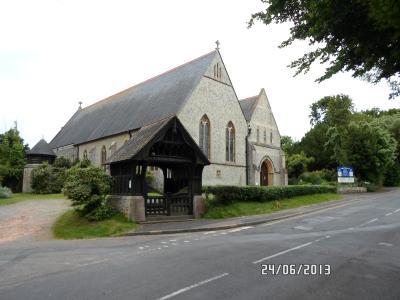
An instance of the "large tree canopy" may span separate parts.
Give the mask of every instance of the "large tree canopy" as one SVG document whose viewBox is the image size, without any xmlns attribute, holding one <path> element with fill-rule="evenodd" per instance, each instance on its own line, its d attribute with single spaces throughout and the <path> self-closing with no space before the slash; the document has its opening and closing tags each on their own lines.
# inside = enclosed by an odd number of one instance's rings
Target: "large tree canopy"
<svg viewBox="0 0 400 300">
<path fill-rule="evenodd" d="M 354 77 L 358 77 L 376 83 L 383 79 L 388 81 L 392 89 L 391 98 L 400 96 L 400 1 L 395 0 L 260 0 L 268 6 L 264 11 L 258 12 L 252 15 L 249 25 L 251 27 L 256 19 L 266 24 L 291 22 L 290 38 L 282 42 L 281 47 L 285 47 L 297 40 L 305 40 L 317 47 L 291 63 L 290 67 L 297 69 L 296 74 L 307 72 L 314 61 L 328 62 L 329 66 L 326 70 L 324 75 L 316 80 L 320 82 L 341 71 L 351 71 Z"/>
<path fill-rule="evenodd" d="M 25 153 L 28 149 L 28 145 L 24 145 L 23 139 L 19 135 L 17 128 L 13 128 L 3 134 L 0 134 L 0 185 L 8 186 L 14 191 L 19 191 L 22 186 L 22 176 L 24 167 L 26 162 L 25 157 Z"/>
</svg>

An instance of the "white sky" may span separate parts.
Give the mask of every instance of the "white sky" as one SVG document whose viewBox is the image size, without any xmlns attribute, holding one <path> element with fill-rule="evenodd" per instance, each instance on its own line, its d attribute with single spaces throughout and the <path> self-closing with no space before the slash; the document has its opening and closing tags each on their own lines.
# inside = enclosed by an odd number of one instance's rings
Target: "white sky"
<svg viewBox="0 0 400 300">
<path fill-rule="evenodd" d="M 0 0 L 0 133 L 8 130 L 16 120 L 22 136 L 32 148 L 42 136 L 49 142 L 78 108 L 78 100 L 86 106 L 176 66 L 213 50 L 217 39 L 221 41 L 221 53 L 239 98 L 243 98 L 258 94 L 261 87 L 265 88 L 282 135 L 289 135 L 299 140 L 309 128 L 309 105 L 324 96 L 342 93 L 351 96 L 358 110 L 376 107 L 384 109 L 400 107 L 400 100 L 388 100 L 389 89 L 386 84 L 372 85 L 353 78 L 348 74 L 340 74 L 321 84 L 313 82 L 323 71 L 322 66 L 315 66 L 309 74 L 293 77 L 294 71 L 286 67 L 294 59 L 301 56 L 308 48 L 307 43 L 299 43 L 287 49 L 277 49 L 279 43 L 288 36 L 288 25 L 276 25 L 268 27 L 260 23 L 248 30 L 247 23 L 251 14 L 264 8 L 260 0 L 168 0 L 138 1 L 38 0 L 34 1 Z"/>
</svg>

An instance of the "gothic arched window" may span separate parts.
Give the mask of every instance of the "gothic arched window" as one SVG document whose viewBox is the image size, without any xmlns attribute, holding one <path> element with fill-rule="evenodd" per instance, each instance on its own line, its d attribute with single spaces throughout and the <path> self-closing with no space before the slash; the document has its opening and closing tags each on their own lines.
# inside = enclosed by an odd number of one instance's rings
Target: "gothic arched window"
<svg viewBox="0 0 400 300">
<path fill-rule="evenodd" d="M 101 152 L 101 164 L 105 164 L 107 158 L 106 147 L 103 145 Z"/>
<path fill-rule="evenodd" d="M 88 155 L 87 150 L 84 150 L 83 157 L 84 160 L 87 160 L 88 159 Z"/>
<path fill-rule="evenodd" d="M 201 118 L 199 126 L 199 146 L 207 157 L 208 158 L 210 158 L 210 121 L 206 115 L 205 115 Z"/>
<path fill-rule="evenodd" d="M 235 162 L 235 129 L 233 123 L 230 121 L 227 126 L 226 129 L 226 161 L 231 162 Z"/>
</svg>

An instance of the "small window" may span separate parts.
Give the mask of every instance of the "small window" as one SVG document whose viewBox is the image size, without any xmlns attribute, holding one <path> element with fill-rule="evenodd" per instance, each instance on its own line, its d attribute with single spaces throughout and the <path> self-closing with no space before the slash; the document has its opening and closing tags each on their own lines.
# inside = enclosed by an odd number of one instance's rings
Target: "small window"
<svg viewBox="0 0 400 300">
<path fill-rule="evenodd" d="M 266 129 L 264 129 L 264 143 L 267 143 L 267 136 Z"/>
<path fill-rule="evenodd" d="M 256 133 L 257 137 L 256 135 L 257 141 L 258 143 L 259 141 L 259 137 L 260 131 L 258 126 L 257 128 Z"/>
<path fill-rule="evenodd" d="M 106 148 L 103 144 L 101 152 L 101 164 L 105 164 L 107 157 Z"/>
<path fill-rule="evenodd" d="M 233 123 L 230 121 L 227 126 L 226 129 L 226 161 L 231 162 L 235 162 L 235 129 Z"/>
<path fill-rule="evenodd" d="M 218 64 L 220 63 L 216 63 L 214 66 L 214 78 L 219 79 L 223 78 L 222 77 L 222 67 Z"/>
<path fill-rule="evenodd" d="M 83 157 L 83 159 L 87 160 L 88 159 L 88 155 L 87 150 L 84 150 Z"/>
<path fill-rule="evenodd" d="M 210 121 L 206 115 L 205 115 L 201 118 L 199 126 L 199 146 L 200 148 L 207 157 L 208 158 L 210 158 Z"/>
<path fill-rule="evenodd" d="M 270 142 L 272 145 L 273 141 L 273 133 L 271 129 L 270 134 Z"/>
</svg>

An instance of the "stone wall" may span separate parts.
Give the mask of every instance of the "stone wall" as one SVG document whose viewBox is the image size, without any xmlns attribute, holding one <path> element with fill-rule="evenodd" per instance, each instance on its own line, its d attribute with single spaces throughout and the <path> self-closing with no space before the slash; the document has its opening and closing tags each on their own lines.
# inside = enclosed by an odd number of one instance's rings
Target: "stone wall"
<svg viewBox="0 0 400 300">
<path fill-rule="evenodd" d="M 92 164 L 96 166 L 101 166 L 101 155 L 102 147 L 105 146 L 106 148 L 106 155 L 107 159 L 130 138 L 128 133 L 121 133 L 123 134 L 116 135 L 98 140 L 86 143 L 79 145 L 79 159 L 82 161 L 85 150 L 87 151 L 88 157 Z"/>
<path fill-rule="evenodd" d="M 210 121 L 210 157 L 211 165 L 205 167 L 203 174 L 203 185 L 225 184 L 228 185 L 246 185 L 246 176 L 245 139 L 247 132 L 247 125 L 234 90 L 231 84 L 221 58 L 217 56 L 204 76 L 182 109 L 178 112 L 178 117 L 195 141 L 199 144 L 199 125 L 202 117 L 205 113 Z M 235 162 L 231 163 L 226 161 L 226 144 L 225 140 L 226 128 L 229 121 L 233 122 L 235 129 Z M 221 78 L 214 78 L 214 67 L 217 63 L 221 68 Z"/>
<path fill-rule="evenodd" d="M 145 209 L 144 198 L 141 196 L 131 196 L 115 195 L 111 195 L 109 199 L 111 205 L 126 216 L 130 221 L 141 222 L 146 221 L 145 213 Z"/>
<path fill-rule="evenodd" d="M 273 178 L 273 185 L 287 185 L 287 175 L 285 165 L 285 158 L 284 153 L 281 148 L 281 137 L 276 123 L 265 91 L 262 89 L 258 97 L 257 104 L 250 121 L 251 133 L 249 137 L 249 142 L 251 146 L 252 152 L 250 156 L 252 160 L 252 170 L 253 174 L 249 176 L 251 180 L 250 184 L 259 185 L 260 183 L 260 168 L 263 161 L 268 159 L 272 162 L 274 171 Z"/>
</svg>

